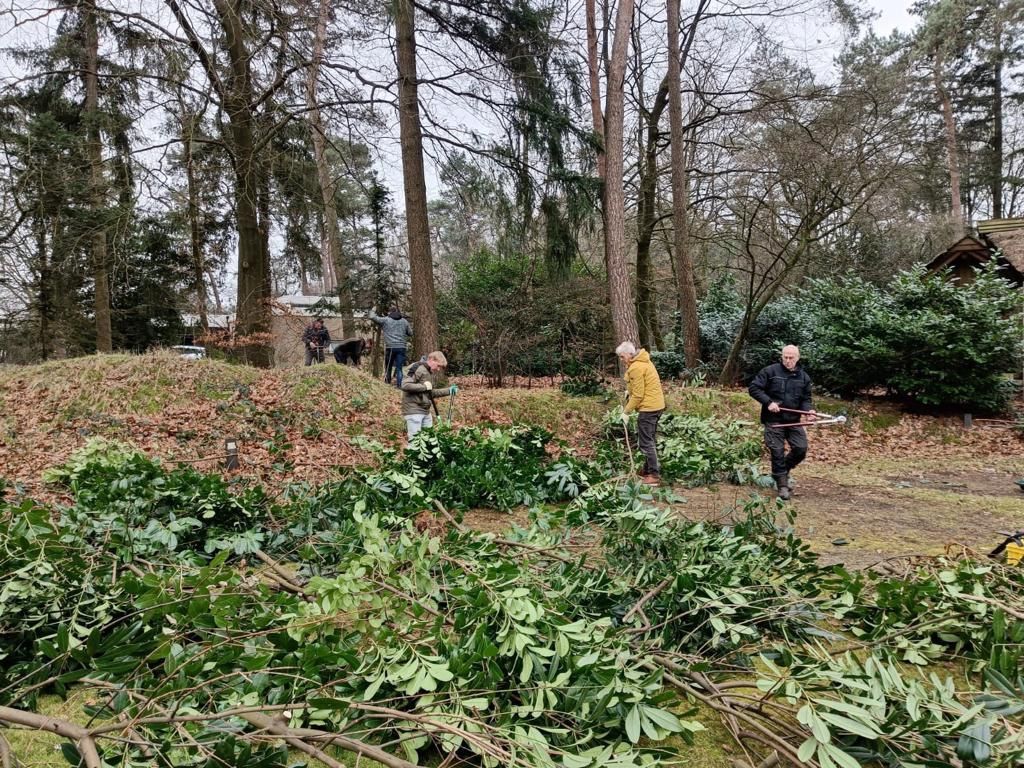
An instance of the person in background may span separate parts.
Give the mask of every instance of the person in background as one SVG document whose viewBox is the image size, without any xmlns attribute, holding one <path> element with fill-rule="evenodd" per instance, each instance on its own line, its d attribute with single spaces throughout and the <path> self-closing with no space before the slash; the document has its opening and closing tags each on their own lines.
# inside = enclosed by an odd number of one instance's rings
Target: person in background
<svg viewBox="0 0 1024 768">
<path fill-rule="evenodd" d="M 408 320 L 403 316 L 396 306 L 392 306 L 386 316 L 379 316 L 372 310 L 368 316 L 371 321 L 381 326 L 385 349 L 385 382 L 391 384 L 393 371 L 396 388 L 402 388 L 403 370 L 406 361 L 407 339 L 413 335 L 412 327 Z"/>
<path fill-rule="evenodd" d="M 310 366 L 314 360 L 319 363 L 324 363 L 324 351 L 330 343 L 330 335 L 321 318 L 317 317 L 304 329 L 302 338 L 305 354 L 305 365 Z"/>
<path fill-rule="evenodd" d="M 372 344 L 369 340 L 359 337 L 353 337 L 344 339 L 337 343 L 334 349 L 334 356 L 337 363 L 342 364 L 351 361 L 352 365 L 359 367 L 361 361 L 361 357 L 369 352 Z"/>
<path fill-rule="evenodd" d="M 624 340 L 616 349 L 616 353 L 626 367 L 625 375 L 629 398 L 623 410 L 623 428 L 628 424 L 628 415 L 634 411 L 638 411 L 638 438 L 639 448 L 645 458 L 640 480 L 646 484 L 656 486 L 660 484 L 660 467 L 656 450 L 656 435 L 658 422 L 665 408 L 665 399 L 659 376 L 646 350 L 642 349 L 638 351 L 633 343 Z"/>
<path fill-rule="evenodd" d="M 447 397 L 457 394 L 459 388 L 455 385 L 438 390 L 434 388 L 434 374 L 448 366 L 445 355 L 439 351 L 433 351 L 428 354 L 425 361 L 419 361 L 410 366 L 401 388 L 403 392 L 401 406 L 401 410 L 407 425 L 407 436 L 410 441 L 423 428 L 433 426 L 432 408 L 436 410 L 434 402 L 437 398 Z"/>
<path fill-rule="evenodd" d="M 801 426 L 773 426 L 806 420 L 814 421 L 812 398 L 812 382 L 808 373 L 799 365 L 800 355 L 799 348 L 794 345 L 787 345 L 782 348 L 781 362 L 772 364 L 759 371 L 748 387 L 749 395 L 761 404 L 761 422 L 764 426 L 764 441 L 770 453 L 772 476 L 776 483 L 779 498 L 785 501 L 791 498 L 790 471 L 807 456 L 808 442 L 805 428 Z M 790 448 L 789 454 L 784 453 L 786 442 Z M 804 414 L 789 412 L 793 410 L 803 410 Z"/>
</svg>

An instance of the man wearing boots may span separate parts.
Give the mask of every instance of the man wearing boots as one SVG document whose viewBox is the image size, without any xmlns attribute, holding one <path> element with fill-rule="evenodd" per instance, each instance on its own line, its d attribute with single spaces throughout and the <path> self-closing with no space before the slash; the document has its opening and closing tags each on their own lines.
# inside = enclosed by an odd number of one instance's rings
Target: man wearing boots
<svg viewBox="0 0 1024 768">
<path fill-rule="evenodd" d="M 771 456 L 772 474 L 778 490 L 778 498 L 788 500 L 791 495 L 789 473 L 806 457 L 808 446 L 806 431 L 802 426 L 776 426 L 802 421 L 814 421 L 811 378 L 799 364 L 800 355 L 798 346 L 788 345 L 782 349 L 781 363 L 775 363 L 764 368 L 751 381 L 748 390 L 751 397 L 761 403 L 761 422 L 765 425 L 764 440 Z M 790 412 L 793 410 L 803 411 L 810 415 Z M 786 442 L 791 450 L 785 454 Z"/>
</svg>

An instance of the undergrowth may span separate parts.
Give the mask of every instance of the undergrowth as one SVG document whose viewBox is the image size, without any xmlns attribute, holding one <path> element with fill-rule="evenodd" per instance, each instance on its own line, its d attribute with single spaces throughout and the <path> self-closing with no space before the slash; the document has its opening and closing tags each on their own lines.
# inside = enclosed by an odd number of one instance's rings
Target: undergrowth
<svg viewBox="0 0 1024 768">
<path fill-rule="evenodd" d="M 774 502 L 754 500 L 728 524 L 694 523 L 652 503 L 646 486 L 609 481 L 596 465 L 554 452 L 543 429 L 422 432 L 403 456 L 378 446 L 378 465 L 318 488 L 296 486 L 273 501 L 256 486 L 234 487 L 215 476 L 164 467 L 133 450 L 98 443 L 49 476 L 72 495 L 72 504 L 51 509 L 9 492 L 0 513 L 0 703 L 5 721 L 45 727 L 31 717 L 43 694 L 89 689 L 86 722 L 68 723 L 65 755 L 72 764 L 274 767 L 291 763 L 285 745 L 266 740 L 268 732 L 317 752 L 327 738 L 367 758 L 404 756 L 412 765 L 455 761 L 484 766 L 658 766 L 680 761 L 699 726 L 691 700 L 715 710 L 752 757 L 776 750 L 784 762 L 829 768 L 868 765 L 1014 765 L 1024 758 L 1024 682 L 1020 675 L 1024 570 L 944 558 L 924 561 L 902 576 L 872 576 L 819 565 Z M 535 503 L 532 524 L 500 536 L 464 529 L 448 508 Z M 933 662 L 962 662 L 973 691 L 937 674 Z M 726 439 L 672 424 L 676 439 L 716 446 Z M 437 508 L 441 526 L 419 532 L 423 512 Z M 753 700 L 729 686 L 739 680 L 759 693 Z M 695 466 L 727 470 L 709 459 Z"/>
</svg>

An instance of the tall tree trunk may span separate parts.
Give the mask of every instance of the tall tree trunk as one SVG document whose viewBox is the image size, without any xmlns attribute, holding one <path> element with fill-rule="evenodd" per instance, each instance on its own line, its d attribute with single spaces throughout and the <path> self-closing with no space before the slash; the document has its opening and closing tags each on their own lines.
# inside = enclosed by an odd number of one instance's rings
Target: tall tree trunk
<svg viewBox="0 0 1024 768">
<path fill-rule="evenodd" d="M 313 53 L 307 81 L 307 109 L 318 179 L 324 207 L 324 223 L 327 252 L 324 256 L 324 294 L 336 292 L 339 300 L 344 337 L 354 335 L 354 307 L 351 278 L 351 266 L 342 249 L 336 203 L 336 185 L 330 171 L 326 153 L 326 133 L 318 101 L 318 81 L 323 58 L 331 5 L 330 0 L 320 0 L 313 44 Z"/>
<path fill-rule="evenodd" d="M 414 7 L 412 0 L 396 0 L 396 47 L 399 93 L 400 135 L 409 258 L 410 262 L 413 316 L 415 333 L 414 354 L 420 356 L 438 348 L 439 340 L 426 197 L 418 91 Z"/>
<path fill-rule="evenodd" d="M 240 15 L 241 0 L 214 0 L 229 56 L 229 74 L 223 107 L 229 121 L 229 133 L 236 186 L 235 195 L 238 253 L 236 331 L 239 335 L 268 334 L 270 326 L 268 301 L 270 297 L 269 256 L 261 228 L 259 213 L 261 175 L 259 171 L 254 132 L 255 120 L 252 108 L 252 86 L 248 52 L 245 43 L 245 34 Z M 256 365 L 269 366 L 271 361 L 271 346 L 258 338 L 254 343 L 247 344 L 242 351 L 246 359 Z"/>
<path fill-rule="evenodd" d="M 45 361 L 51 356 L 51 336 L 50 321 L 53 310 L 52 303 L 52 278 L 49 255 L 47 251 L 46 220 L 44 206 L 40 202 L 33 224 L 35 230 L 38 271 L 37 303 L 39 318 L 39 348 L 41 359 Z M 42 196 L 42 189 L 38 191 Z"/>
<path fill-rule="evenodd" d="M 659 124 L 667 102 L 668 89 L 667 80 L 663 80 L 656 94 L 651 110 L 642 117 L 640 129 L 643 135 L 640 143 L 643 159 L 639 166 L 639 182 L 636 267 L 637 271 L 637 313 L 640 345 L 648 347 L 655 341 L 660 348 L 660 336 L 657 320 L 650 253 L 653 232 L 657 221 L 657 193 Z"/>
<path fill-rule="evenodd" d="M 942 111 L 946 134 L 946 142 L 947 158 L 951 189 L 951 215 L 958 234 L 964 232 L 964 221 L 961 197 L 961 175 L 959 165 L 956 130 L 951 99 L 943 84 L 943 66 L 941 50 L 937 48 L 933 53 L 932 71 L 933 81 Z"/>
<path fill-rule="evenodd" d="M 595 0 L 586 0 L 586 22 L 588 69 L 591 94 L 590 99 L 594 134 L 601 147 L 597 150 L 597 167 L 599 179 L 603 181 L 606 176 L 604 148 L 604 123 L 600 100 L 600 67 L 598 57 L 598 44 Z"/>
<path fill-rule="evenodd" d="M 679 38 L 680 0 L 667 0 L 667 30 L 669 54 L 667 71 L 671 149 L 673 208 L 674 253 L 678 306 L 681 318 L 685 361 L 688 368 L 695 368 L 700 359 L 700 335 L 693 261 L 690 251 L 689 234 L 689 198 L 688 155 L 685 148 L 682 112 L 681 65 L 686 57 L 706 2 L 702 0 L 690 28 L 685 50 L 681 50 Z"/>
<path fill-rule="evenodd" d="M 992 200 L 992 218 L 999 219 L 1003 217 L 1002 187 L 1003 183 L 1003 90 L 1002 83 L 1004 58 L 1002 32 L 1003 27 L 1001 14 L 1003 10 L 997 2 L 994 25 L 993 97 L 992 108 L 993 129 L 991 139 L 992 163 L 990 184 Z"/>
<path fill-rule="evenodd" d="M 199 194 L 195 171 L 194 152 L 195 127 L 197 118 L 183 109 L 181 121 L 187 188 L 187 214 L 190 232 L 191 261 L 196 294 L 196 304 L 200 327 L 205 334 L 209 331 L 209 322 L 207 310 L 206 271 L 205 258 L 203 252 L 199 216 Z"/>
<path fill-rule="evenodd" d="M 634 5 L 633 0 L 622 0 L 617 10 L 613 45 L 609 62 L 606 96 L 605 125 L 606 176 L 604 186 L 604 214 L 605 248 L 612 322 L 617 341 L 636 341 L 639 336 L 626 258 L 623 174 L 624 159 L 623 134 L 623 95 L 626 63 Z"/>
<path fill-rule="evenodd" d="M 84 29 L 83 68 L 82 76 L 85 94 L 84 110 L 87 134 L 87 146 L 90 168 L 90 201 L 94 218 L 91 242 L 92 268 L 94 284 L 94 308 L 96 331 L 96 351 L 108 353 L 112 351 L 111 310 L 106 231 L 106 184 L 104 179 L 98 98 L 98 36 L 95 0 L 84 0 L 82 5 Z"/>
</svg>

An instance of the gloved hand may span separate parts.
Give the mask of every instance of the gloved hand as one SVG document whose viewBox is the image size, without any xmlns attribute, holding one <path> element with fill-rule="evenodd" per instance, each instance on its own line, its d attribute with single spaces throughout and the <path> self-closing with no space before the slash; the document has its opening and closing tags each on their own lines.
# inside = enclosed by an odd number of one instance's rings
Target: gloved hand
<svg viewBox="0 0 1024 768">
<path fill-rule="evenodd" d="M 432 382 L 428 380 L 423 382 L 426 391 L 430 391 L 432 388 Z"/>
<path fill-rule="evenodd" d="M 628 425 L 629 421 L 629 414 L 624 411 L 621 414 L 621 420 L 624 426 L 624 427 Z"/>
<path fill-rule="evenodd" d="M 459 390 L 457 386 L 457 385 L 452 384 L 449 389 L 449 393 L 453 396 L 457 394 Z"/>
</svg>

